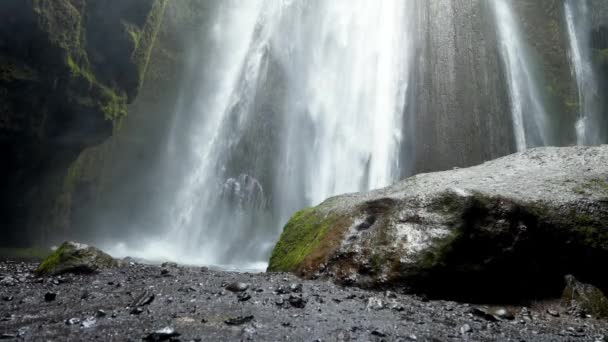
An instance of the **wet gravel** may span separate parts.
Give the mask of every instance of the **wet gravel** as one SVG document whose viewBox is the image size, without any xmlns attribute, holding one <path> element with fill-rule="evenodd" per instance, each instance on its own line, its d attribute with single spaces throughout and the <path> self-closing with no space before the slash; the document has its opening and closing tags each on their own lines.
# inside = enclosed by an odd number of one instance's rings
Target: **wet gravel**
<svg viewBox="0 0 608 342">
<path fill-rule="evenodd" d="M 573 317 L 551 303 L 539 303 L 530 307 L 492 307 L 444 301 L 430 301 L 419 297 L 389 292 L 372 292 L 354 288 L 343 288 L 326 281 L 304 281 L 287 274 L 254 274 L 217 271 L 199 267 L 159 266 L 128 263 L 121 268 L 92 275 L 69 275 L 38 279 L 32 273 L 37 264 L 0 261 L 0 339 L 32 341 L 236 341 L 244 340 L 265 341 L 569 341 L 607 341 L 608 322 L 588 317 Z"/>
</svg>

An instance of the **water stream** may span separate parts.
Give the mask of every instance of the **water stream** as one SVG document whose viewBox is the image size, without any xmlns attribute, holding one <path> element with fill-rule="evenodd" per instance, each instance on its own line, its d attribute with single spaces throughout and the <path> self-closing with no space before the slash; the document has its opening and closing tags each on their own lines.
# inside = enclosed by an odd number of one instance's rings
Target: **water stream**
<svg viewBox="0 0 608 342">
<path fill-rule="evenodd" d="M 402 127 L 412 54 L 413 2 L 397 0 L 369 1 L 365 0 L 259 1 L 222 1 L 209 40 L 212 44 L 193 52 L 193 61 L 203 64 L 199 76 L 181 99 L 168 151 L 166 176 L 175 184 L 175 193 L 165 195 L 167 201 L 161 207 L 151 209 L 159 213 L 157 223 L 166 227 L 166 236 L 138 242 L 139 246 L 121 245 L 113 249 L 114 254 L 123 254 L 155 260 L 168 259 L 185 263 L 215 265 L 227 268 L 262 269 L 284 223 L 298 209 L 317 204 L 329 196 L 387 186 L 398 178 Z"/>
<path fill-rule="evenodd" d="M 522 151 L 529 148 L 548 145 L 549 140 L 549 120 L 540 91 L 540 86 L 534 72 L 535 64 L 531 58 L 527 44 L 521 31 L 521 26 L 517 19 L 511 2 L 507 0 L 494 0 L 497 30 L 499 35 L 500 49 L 507 78 L 509 93 L 511 101 L 511 108 L 513 127 L 517 151 Z"/>
<path fill-rule="evenodd" d="M 570 47 L 571 64 L 576 81 L 578 94 L 578 105 L 579 113 L 576 128 L 577 143 L 580 145 L 596 145 L 602 142 L 599 129 L 600 125 L 599 118 L 601 108 L 600 107 L 598 85 L 591 55 L 591 45 L 590 41 L 591 33 L 589 9 L 587 0 L 565 0 L 565 14 L 567 25 Z"/>
</svg>

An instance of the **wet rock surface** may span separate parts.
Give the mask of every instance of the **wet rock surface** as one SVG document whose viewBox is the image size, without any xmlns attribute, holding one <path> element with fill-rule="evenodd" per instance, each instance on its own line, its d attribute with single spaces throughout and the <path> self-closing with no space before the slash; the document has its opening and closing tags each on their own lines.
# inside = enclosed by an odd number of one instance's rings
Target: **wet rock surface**
<svg viewBox="0 0 608 342">
<path fill-rule="evenodd" d="M 118 267 L 119 262 L 114 259 L 110 256 L 102 251 L 94 247 L 79 243 L 69 241 L 64 243 L 59 247 L 39 265 L 35 272 L 38 275 L 60 275 L 66 273 L 77 273 L 84 274 L 98 272 L 100 269 Z"/>
<path fill-rule="evenodd" d="M 327 200 L 318 206 L 297 212 L 287 224 L 272 254 L 268 270 L 293 272 L 305 278 L 328 278 L 342 284 L 371 288 L 394 288 L 437 298 L 449 298 L 468 301 L 506 301 L 561 295 L 564 275 L 571 274 L 605 291 L 608 287 L 608 274 L 598 266 L 608 263 L 608 146 L 593 147 L 539 148 L 512 155 L 470 168 L 418 175 L 380 190 L 338 196 Z"/>
<path fill-rule="evenodd" d="M 328 281 L 314 280 L 301 281 L 291 275 L 277 273 L 247 274 L 211 270 L 204 272 L 195 267 L 172 267 L 170 276 L 163 276 L 159 266 L 128 263 L 118 268 L 88 275 L 68 274 L 61 276 L 37 278 L 34 274 L 37 264 L 17 262 L 1 262 L 0 267 L 0 298 L 12 297 L 12 301 L 0 301 L 0 333 L 2 339 L 24 341 L 70 340 L 97 341 L 230 341 L 237 340 L 278 341 L 458 341 L 605 341 L 608 321 L 571 314 L 559 301 L 538 303 L 530 306 L 486 306 L 431 300 L 397 292 L 376 292 L 340 286 Z M 235 293 L 226 290 L 225 286 L 234 283 L 251 284 L 246 291 Z M 56 299 L 49 302 L 44 299 L 46 293 L 56 293 Z M 252 298 L 246 301 L 238 300 L 244 292 Z M 138 315 L 130 314 L 134 306 L 142 310 Z"/>
</svg>

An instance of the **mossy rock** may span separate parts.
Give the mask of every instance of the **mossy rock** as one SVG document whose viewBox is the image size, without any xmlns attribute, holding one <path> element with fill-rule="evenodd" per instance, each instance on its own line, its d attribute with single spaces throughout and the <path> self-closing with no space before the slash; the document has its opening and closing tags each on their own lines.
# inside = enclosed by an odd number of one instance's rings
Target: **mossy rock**
<svg viewBox="0 0 608 342">
<path fill-rule="evenodd" d="M 541 297 L 559 297 L 563 288 L 563 276 L 571 273 L 602 289 L 608 288 L 608 276 L 596 267 L 608 261 L 608 146 L 596 147 L 540 148 L 516 154 L 470 168 L 418 175 L 381 190 L 335 197 L 317 206 L 296 213 L 287 224 L 272 254 L 267 270 L 292 272 L 307 278 L 328 278 L 342 284 L 376 289 L 389 287 L 466 301 L 516 301 Z"/>
<path fill-rule="evenodd" d="M 601 290 L 594 286 L 580 282 L 573 275 L 569 275 L 565 277 L 566 282 L 566 286 L 564 290 L 562 298 L 567 306 L 575 305 L 582 309 L 584 314 L 589 314 L 597 318 L 608 318 L 608 299 Z"/>
<path fill-rule="evenodd" d="M 94 247 L 74 242 L 65 242 L 50 255 L 40 263 L 36 271 L 37 276 L 47 276 L 58 275 L 68 273 L 86 274 L 95 273 L 102 269 L 118 267 L 119 263 L 109 255 Z"/>
</svg>

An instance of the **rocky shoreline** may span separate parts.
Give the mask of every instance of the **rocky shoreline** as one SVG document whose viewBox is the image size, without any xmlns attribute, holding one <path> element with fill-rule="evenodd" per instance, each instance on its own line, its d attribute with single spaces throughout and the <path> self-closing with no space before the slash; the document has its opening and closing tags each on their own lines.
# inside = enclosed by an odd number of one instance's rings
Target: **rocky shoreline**
<svg viewBox="0 0 608 342">
<path fill-rule="evenodd" d="M 66 274 L 58 276 L 36 277 L 37 263 L 5 261 L 0 263 L 0 339 L 24 341 L 159 341 L 163 340 L 186 341 L 232 341 L 236 340 L 283 341 L 563 341 L 606 341 L 607 321 L 581 316 L 562 308 L 559 301 L 542 301 L 513 306 L 488 306 L 427 299 L 423 297 L 392 292 L 381 292 L 341 286 L 325 280 L 302 280 L 285 273 L 261 273 L 257 274 L 226 272 L 197 267 L 184 267 L 173 264 L 149 265 L 127 262 L 116 268 L 89 275 Z"/>
</svg>

